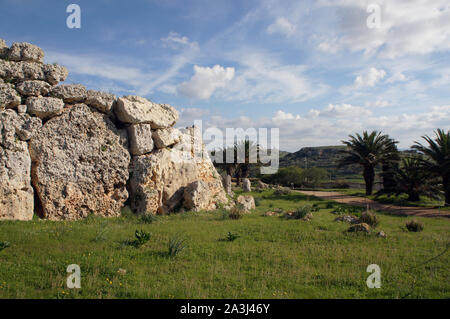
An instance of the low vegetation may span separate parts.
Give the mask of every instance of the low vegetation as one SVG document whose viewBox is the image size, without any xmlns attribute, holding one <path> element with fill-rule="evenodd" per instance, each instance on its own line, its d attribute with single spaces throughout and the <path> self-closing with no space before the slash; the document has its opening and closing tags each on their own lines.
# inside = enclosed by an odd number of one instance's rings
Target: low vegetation
<svg viewBox="0 0 450 319">
<path fill-rule="evenodd" d="M 412 220 L 407 222 L 406 225 L 407 230 L 411 232 L 419 232 L 423 231 L 424 227 L 422 223 L 417 221 L 418 220 Z"/>
<path fill-rule="evenodd" d="M 0 252 L 0 298 L 403 298 L 450 298 L 450 285 L 448 274 L 449 254 L 442 254 L 450 241 L 450 220 L 435 218 L 415 218 L 426 227 L 420 232 L 409 232 L 404 225 L 410 218 L 387 215 L 377 211 L 379 223 L 376 231 L 368 233 L 346 233 L 350 225 L 344 222 L 335 222 L 336 215 L 331 213 L 337 207 L 346 206 L 296 193 L 276 196 L 271 190 L 253 194 L 262 198 L 255 211 L 244 215 L 238 220 L 224 219 L 220 212 L 189 212 L 160 217 L 159 223 L 144 223 L 137 217 L 126 212 L 123 217 L 110 219 L 91 217 L 84 221 L 56 222 L 37 219 L 29 222 L 11 221 L 0 221 L 0 242 L 11 242 L 10 246 Z M 267 211 L 289 212 L 315 203 L 319 208 L 310 222 L 300 220 L 260 216 Z M 382 269 L 382 288 L 370 289 L 366 287 L 367 266 L 376 263 Z M 66 289 L 67 274 L 66 269 L 69 264 L 78 264 L 81 268 L 81 289 Z M 138 230 L 151 235 L 151 240 L 138 248 L 122 243 Z M 101 227 L 107 227 L 108 233 L 104 240 L 93 241 Z M 389 235 L 387 239 L 376 235 L 380 230 Z M 239 239 L 222 241 L 218 238 L 234 238 L 239 233 Z M 332 203 L 335 208 L 326 208 Z"/>
</svg>

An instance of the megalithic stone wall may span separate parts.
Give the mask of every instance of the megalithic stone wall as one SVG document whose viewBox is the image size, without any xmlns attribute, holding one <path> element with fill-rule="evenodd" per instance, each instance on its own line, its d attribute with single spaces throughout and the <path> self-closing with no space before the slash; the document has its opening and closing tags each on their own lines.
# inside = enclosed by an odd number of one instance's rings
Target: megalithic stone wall
<svg viewBox="0 0 450 319">
<path fill-rule="evenodd" d="M 0 38 L 0 219 L 30 220 L 35 213 L 44 218 L 54 220 L 74 220 L 84 218 L 91 214 L 106 216 L 119 216 L 122 208 L 128 202 L 136 213 L 166 213 L 183 207 L 190 210 L 212 210 L 228 201 L 219 176 L 205 150 L 201 136 L 194 128 L 179 130 L 173 127 L 178 119 L 178 112 L 171 105 L 154 103 L 142 97 L 136 96 L 117 97 L 112 94 L 88 90 L 81 84 L 57 84 L 66 80 L 68 73 L 66 68 L 53 64 L 44 64 L 44 51 L 37 46 L 27 43 L 14 43 L 10 48 Z M 201 145 L 196 151 L 194 145 Z"/>
</svg>

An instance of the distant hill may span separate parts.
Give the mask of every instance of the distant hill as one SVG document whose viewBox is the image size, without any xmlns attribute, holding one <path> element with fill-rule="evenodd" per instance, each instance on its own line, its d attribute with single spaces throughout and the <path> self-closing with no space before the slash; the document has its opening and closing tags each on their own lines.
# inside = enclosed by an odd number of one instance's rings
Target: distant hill
<svg viewBox="0 0 450 319">
<path fill-rule="evenodd" d="M 328 173 L 335 179 L 361 179 L 361 170 L 359 166 L 353 165 L 346 167 L 337 169 L 338 163 L 345 155 L 339 152 L 346 149 L 346 146 L 338 146 L 305 147 L 296 152 L 287 154 L 282 157 L 280 155 L 280 167 L 294 166 L 303 168 L 308 167 L 318 167 L 327 169 Z"/>
</svg>

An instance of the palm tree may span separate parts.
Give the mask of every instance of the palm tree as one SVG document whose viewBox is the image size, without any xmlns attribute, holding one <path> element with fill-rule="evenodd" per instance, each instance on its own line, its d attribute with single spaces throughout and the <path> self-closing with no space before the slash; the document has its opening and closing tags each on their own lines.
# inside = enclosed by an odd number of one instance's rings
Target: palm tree
<svg viewBox="0 0 450 319">
<path fill-rule="evenodd" d="M 377 193 L 377 195 L 386 194 L 399 196 L 401 194 L 407 194 L 409 201 L 420 201 L 420 195 L 425 195 L 431 198 L 438 199 L 440 194 L 439 187 L 435 176 L 431 175 L 425 170 L 423 169 L 422 158 L 416 156 L 414 157 L 404 158 L 401 162 L 401 167 L 394 169 L 393 175 L 393 179 L 395 182 L 395 187 L 388 189 L 384 189 Z"/>
<path fill-rule="evenodd" d="M 428 136 L 421 136 L 429 145 L 424 146 L 417 141 L 412 147 L 425 156 L 422 162 L 423 169 L 432 174 L 441 178 L 442 178 L 442 183 L 445 196 L 445 205 L 450 205 L 450 130 L 446 132 L 440 128 L 435 131 L 436 137 L 434 140 Z"/>
<path fill-rule="evenodd" d="M 348 149 L 342 152 L 347 155 L 339 162 L 339 167 L 355 164 L 361 165 L 363 169 L 363 175 L 366 187 L 366 195 L 371 195 L 375 176 L 375 167 L 380 164 L 392 162 L 398 160 L 398 153 L 396 145 L 398 142 L 392 139 L 387 135 L 382 135 L 382 132 L 373 131 L 369 134 L 366 130 L 361 137 L 360 133 L 355 136 L 349 135 L 350 139 L 349 141 L 342 141 L 343 144 L 347 145 Z"/>
</svg>

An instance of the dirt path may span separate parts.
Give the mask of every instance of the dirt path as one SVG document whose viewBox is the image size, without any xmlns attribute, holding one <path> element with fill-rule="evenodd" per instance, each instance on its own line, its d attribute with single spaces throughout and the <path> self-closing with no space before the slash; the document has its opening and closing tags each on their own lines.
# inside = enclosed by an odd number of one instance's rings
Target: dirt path
<svg viewBox="0 0 450 319">
<path fill-rule="evenodd" d="M 361 206 L 366 207 L 368 204 L 370 208 L 376 210 L 380 210 L 388 212 L 393 215 L 408 216 L 437 217 L 445 217 L 450 218 L 450 211 L 440 211 L 436 209 L 420 207 L 414 207 L 398 206 L 379 203 L 375 201 L 362 197 L 353 196 L 342 194 L 337 192 L 315 191 L 298 191 L 301 193 L 306 195 L 310 195 L 325 199 L 347 204 L 354 206 Z"/>
</svg>

